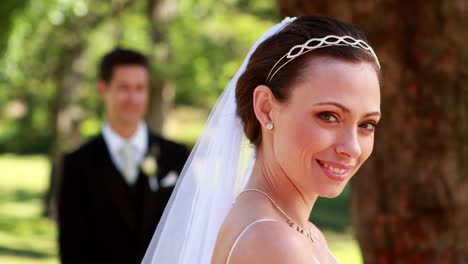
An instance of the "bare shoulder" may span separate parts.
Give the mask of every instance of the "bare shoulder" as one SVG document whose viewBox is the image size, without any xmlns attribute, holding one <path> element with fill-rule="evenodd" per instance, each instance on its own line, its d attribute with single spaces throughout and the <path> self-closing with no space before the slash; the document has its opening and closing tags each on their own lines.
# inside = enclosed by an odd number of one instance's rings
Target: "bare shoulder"
<svg viewBox="0 0 468 264">
<path fill-rule="evenodd" d="M 240 239 L 231 256 L 229 264 L 270 263 L 274 264 L 277 263 L 310 263 L 310 250 L 308 250 L 304 238 L 292 229 L 284 222 L 268 221 L 263 222 L 259 222 L 251 226 Z"/>
<path fill-rule="evenodd" d="M 313 234 L 315 234 L 316 238 L 318 239 L 318 243 L 316 243 L 317 252 L 316 257 L 319 259 L 324 260 L 326 260 L 322 262 L 329 263 L 338 263 L 338 261 L 337 260 L 328 247 L 326 239 L 322 232 L 313 223 L 309 223 L 310 228 Z"/>
<path fill-rule="evenodd" d="M 326 241 L 325 237 L 318 227 L 316 226 L 311 222 L 309 222 L 309 226 L 311 231 L 312 231 L 312 233 L 316 235 L 319 240 L 320 241 L 326 245 L 327 244 Z"/>
</svg>

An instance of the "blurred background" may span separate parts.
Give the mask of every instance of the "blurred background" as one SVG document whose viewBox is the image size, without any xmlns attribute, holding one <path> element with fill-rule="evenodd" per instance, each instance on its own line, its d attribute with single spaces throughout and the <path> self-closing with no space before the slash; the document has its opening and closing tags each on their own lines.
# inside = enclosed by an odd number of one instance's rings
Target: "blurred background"
<svg viewBox="0 0 468 264">
<path fill-rule="evenodd" d="M 468 0 L 427 1 L 375 0 L 344 1 L 274 0 L 119 0 L 105 1 L 77 0 L 1 0 L 0 5 L 0 263 L 58 263 L 56 217 L 54 193 L 51 189 L 58 177 L 51 169 L 63 153 L 71 150 L 100 131 L 102 119 L 102 106 L 95 88 L 98 61 L 103 54 L 117 46 L 140 50 L 149 56 L 152 64 L 151 106 L 147 118 L 149 127 L 192 148 L 216 99 L 242 62 L 248 50 L 262 32 L 285 17 L 310 14 L 331 16 L 354 24 L 365 32 L 381 60 L 383 77 L 382 98 L 383 119 L 377 131 L 374 153 L 341 196 L 335 199 L 319 199 L 310 219 L 323 230 L 332 251 L 342 263 L 468 263 L 468 109 Z"/>
</svg>

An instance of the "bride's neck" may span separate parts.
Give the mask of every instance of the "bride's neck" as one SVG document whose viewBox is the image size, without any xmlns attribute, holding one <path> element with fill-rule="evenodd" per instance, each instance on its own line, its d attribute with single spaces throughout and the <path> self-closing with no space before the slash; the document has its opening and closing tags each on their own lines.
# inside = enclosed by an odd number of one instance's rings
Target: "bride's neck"
<svg viewBox="0 0 468 264">
<path fill-rule="evenodd" d="M 256 160 L 251 177 L 246 188 L 257 188 L 267 193 L 277 204 L 284 211 L 298 224 L 304 227 L 308 226 L 308 220 L 314 204 L 318 196 L 305 193 L 294 184 L 277 163 L 270 158 L 264 156 L 260 149 L 257 154 Z"/>
</svg>

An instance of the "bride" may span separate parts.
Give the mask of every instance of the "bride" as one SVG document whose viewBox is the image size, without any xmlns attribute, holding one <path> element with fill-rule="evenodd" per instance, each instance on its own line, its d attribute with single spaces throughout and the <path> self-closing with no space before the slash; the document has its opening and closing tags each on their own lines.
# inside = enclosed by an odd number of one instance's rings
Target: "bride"
<svg viewBox="0 0 468 264">
<path fill-rule="evenodd" d="M 311 16 L 306 16 L 295 19 L 286 19 L 266 32 L 252 48 L 243 64 L 224 91 L 213 110 L 204 130 L 187 163 L 142 263 L 212 263 L 216 264 L 257 263 L 338 263 L 330 252 L 321 231 L 308 220 L 317 197 L 336 197 L 341 193 L 346 184 L 372 152 L 375 129 L 380 118 L 380 65 L 377 57 L 361 32 L 348 24 L 330 18 Z"/>
</svg>

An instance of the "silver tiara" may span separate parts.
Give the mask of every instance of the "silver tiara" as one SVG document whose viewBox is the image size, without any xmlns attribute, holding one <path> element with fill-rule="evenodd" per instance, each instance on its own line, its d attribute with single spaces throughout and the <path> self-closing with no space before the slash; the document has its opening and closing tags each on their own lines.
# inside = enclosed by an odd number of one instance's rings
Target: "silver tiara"
<svg viewBox="0 0 468 264">
<path fill-rule="evenodd" d="M 297 45 L 291 48 L 287 54 L 286 54 L 277 61 L 270 71 L 267 77 L 266 81 L 267 85 L 273 78 L 278 71 L 287 64 L 294 59 L 304 54 L 314 50 L 326 47 L 335 46 L 346 46 L 363 49 L 368 52 L 373 56 L 378 67 L 380 70 L 380 64 L 378 58 L 372 48 L 364 41 L 360 39 L 356 39 L 350 36 L 343 36 L 329 35 L 322 38 L 314 38 L 310 39 L 302 45 Z M 279 63 L 285 59 L 289 59 L 278 67 Z"/>
</svg>

